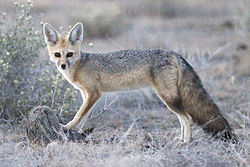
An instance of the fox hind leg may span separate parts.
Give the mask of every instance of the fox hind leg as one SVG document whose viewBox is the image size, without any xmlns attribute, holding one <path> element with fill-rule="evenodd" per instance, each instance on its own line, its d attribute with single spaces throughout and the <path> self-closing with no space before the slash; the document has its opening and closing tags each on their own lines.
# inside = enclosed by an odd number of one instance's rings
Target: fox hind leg
<svg viewBox="0 0 250 167">
<path fill-rule="evenodd" d="M 183 125 L 183 142 L 186 143 L 191 142 L 192 138 L 192 127 L 193 123 L 192 119 L 190 115 L 186 113 L 182 114 L 177 114 L 179 113 L 175 114 L 180 116 L 178 117 L 181 117 Z"/>
<path fill-rule="evenodd" d="M 181 136 L 179 137 L 177 137 L 175 138 L 182 142 L 184 141 L 184 126 L 183 121 L 181 117 L 182 116 L 178 116 L 180 115 L 171 110 L 172 112 L 176 114 L 177 118 L 178 118 L 181 125 Z"/>
<path fill-rule="evenodd" d="M 178 96 L 177 92 L 172 91 L 162 90 L 158 90 L 156 91 L 159 97 L 166 106 L 177 116 L 181 125 L 181 135 L 180 140 L 185 143 L 187 143 L 191 141 L 192 137 L 192 126 L 193 122 L 191 116 L 188 114 L 184 112 L 183 108 Z M 172 92 L 172 94 L 170 93 Z"/>
</svg>

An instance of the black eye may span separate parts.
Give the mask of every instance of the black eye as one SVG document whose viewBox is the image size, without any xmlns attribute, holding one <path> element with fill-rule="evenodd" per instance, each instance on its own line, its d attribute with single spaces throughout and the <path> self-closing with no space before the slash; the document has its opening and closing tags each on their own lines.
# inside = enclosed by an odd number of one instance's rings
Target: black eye
<svg viewBox="0 0 250 167">
<path fill-rule="evenodd" d="M 54 53 L 55 57 L 61 57 L 61 54 L 57 52 Z"/>
<path fill-rule="evenodd" d="M 72 57 L 73 56 L 73 52 L 68 52 L 66 56 L 68 57 Z"/>
</svg>

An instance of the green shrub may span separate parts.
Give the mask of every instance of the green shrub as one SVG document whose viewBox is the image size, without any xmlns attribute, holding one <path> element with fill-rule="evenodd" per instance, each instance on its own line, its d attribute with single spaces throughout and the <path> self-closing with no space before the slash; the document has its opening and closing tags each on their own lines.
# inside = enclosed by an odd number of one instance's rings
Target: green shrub
<svg viewBox="0 0 250 167">
<path fill-rule="evenodd" d="M 41 33 L 34 28 L 36 27 L 30 14 L 33 3 L 29 1 L 27 4 L 15 3 L 16 9 L 17 12 L 13 22 L 9 23 L 7 18 L 6 13 L 2 13 L 3 20 L 0 31 L 1 31 L 0 42 L 1 42 L 0 49 L 0 62 L 1 64 L 0 69 L 1 73 L 0 80 L 0 86 L 1 94 L 0 98 L 1 104 L 1 110 L 5 116 L 7 113 L 10 117 L 10 113 L 18 108 L 16 104 L 22 103 L 26 106 L 27 102 L 23 101 L 28 96 L 27 92 L 31 91 L 32 87 L 28 87 L 25 85 L 32 84 L 30 78 L 34 73 L 31 69 L 35 60 L 37 57 L 39 49 L 42 45 L 41 37 Z M 8 110 L 9 113 L 4 112 Z"/>
<path fill-rule="evenodd" d="M 70 110 L 70 104 L 74 102 L 74 98 L 71 97 L 76 95 L 76 93 L 72 91 L 69 84 L 65 87 L 65 82 L 62 77 L 55 69 L 51 69 L 48 60 L 43 60 L 39 55 L 41 48 L 45 47 L 41 26 L 40 17 L 34 19 L 31 15 L 31 11 L 33 6 L 33 2 L 29 0 L 24 4 L 17 2 L 15 3 L 16 9 L 15 16 L 9 16 L 2 12 L 2 23 L 0 26 L 0 69 L 1 73 L 0 78 L 0 117 L 12 120 L 18 120 L 27 113 L 29 109 L 37 105 L 47 105 L 59 111 L 63 111 L 61 109 Z M 64 105 L 60 104 L 66 101 L 68 102 Z M 9 19 L 13 22 L 8 23 Z"/>
</svg>

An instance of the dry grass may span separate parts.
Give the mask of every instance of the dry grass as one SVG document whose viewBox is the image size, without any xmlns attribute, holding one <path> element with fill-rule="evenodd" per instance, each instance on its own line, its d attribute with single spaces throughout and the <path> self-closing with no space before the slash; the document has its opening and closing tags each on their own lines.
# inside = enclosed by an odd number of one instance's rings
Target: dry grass
<svg viewBox="0 0 250 167">
<path fill-rule="evenodd" d="M 139 115 L 141 111 L 136 111 L 137 115 L 135 119 L 133 114 L 127 117 L 123 110 L 120 114 L 109 115 L 105 116 L 113 121 L 108 122 L 104 121 L 103 127 L 98 127 L 91 136 L 95 140 L 97 139 L 101 141 L 99 144 L 90 143 L 86 144 L 82 143 L 60 143 L 54 142 L 45 147 L 41 148 L 37 146 L 29 146 L 26 140 L 12 130 L 2 133 L 1 142 L 1 147 L 0 151 L 2 155 L 2 159 L 0 159 L 2 166 L 125 166 L 214 166 L 248 166 L 249 142 L 249 126 L 246 125 L 250 118 L 245 115 L 245 110 L 249 108 L 249 105 L 245 104 L 233 114 L 241 122 L 243 126 L 240 133 L 241 142 L 236 145 L 228 144 L 218 141 L 211 140 L 209 136 L 203 134 L 199 128 L 194 128 L 194 141 L 186 146 L 176 148 L 176 143 L 173 139 L 179 132 L 178 123 L 175 117 L 171 115 L 167 118 L 162 110 L 162 113 L 156 112 L 151 113 L 147 110 L 143 115 Z M 114 128 L 116 123 L 121 124 Z M 112 136 L 113 142 L 109 142 Z M 112 114 L 116 111 L 110 111 Z"/>
<path fill-rule="evenodd" d="M 93 52 L 107 52 L 120 49 L 143 48 L 161 48 L 174 50 L 184 55 L 200 76 L 205 86 L 235 130 L 236 134 L 240 137 L 240 142 L 236 145 L 215 141 L 208 135 L 204 134 L 200 128 L 195 126 L 193 135 L 194 141 L 185 146 L 176 148 L 176 141 L 172 140 L 180 134 L 180 126 L 177 118 L 169 112 L 150 89 L 146 89 L 133 92 L 124 92 L 105 94 L 95 107 L 84 128 L 96 127 L 89 138 L 100 141 L 100 143 L 52 143 L 45 147 L 33 146 L 29 145 L 21 126 L 10 124 L 11 120 L 0 119 L 0 166 L 127 166 L 245 166 L 249 166 L 249 144 L 249 124 L 250 120 L 249 113 L 250 102 L 249 91 L 249 39 L 249 30 L 246 30 L 247 16 L 235 9 L 247 3 L 243 0 L 235 2 L 231 1 L 225 5 L 224 1 L 202 2 L 194 0 L 181 4 L 177 4 L 175 15 L 170 17 L 159 12 L 154 14 L 153 10 L 159 10 L 159 3 L 150 10 L 144 10 L 140 7 L 148 7 L 149 1 L 140 5 L 140 1 L 134 4 L 123 1 L 74 1 L 61 0 L 63 1 L 35 1 L 35 15 L 40 12 L 45 12 L 44 21 L 63 26 L 71 24 L 74 18 L 93 17 L 82 13 L 81 9 L 96 6 L 102 17 L 107 16 L 105 12 L 110 9 L 110 21 L 99 22 L 93 19 L 87 23 L 95 26 L 95 30 L 90 30 L 85 33 L 96 31 L 107 22 L 114 24 L 121 22 L 125 23 L 129 22 L 129 27 L 125 26 L 118 27 L 120 32 L 114 36 L 110 35 L 93 35 L 97 38 L 88 38 L 84 40 L 83 50 Z M 12 12 L 10 1 L 4 0 L 0 2 L 1 10 Z M 46 58 L 47 54 L 46 50 L 41 50 L 41 61 L 48 61 Z M 62 111 L 63 117 L 69 119 L 75 114 Z M 67 101 L 57 101 L 57 105 L 67 105 Z M 79 93 L 76 102 L 79 106 L 81 102 Z M 89 41 L 93 43 L 93 47 L 88 46 Z M 107 27 L 108 31 L 112 32 L 113 28 Z M 108 4 L 114 4 L 110 8 Z M 99 7 L 103 5 L 105 10 Z M 65 81 L 64 85 L 69 84 Z M 96 3 L 100 5 L 92 5 Z"/>
</svg>

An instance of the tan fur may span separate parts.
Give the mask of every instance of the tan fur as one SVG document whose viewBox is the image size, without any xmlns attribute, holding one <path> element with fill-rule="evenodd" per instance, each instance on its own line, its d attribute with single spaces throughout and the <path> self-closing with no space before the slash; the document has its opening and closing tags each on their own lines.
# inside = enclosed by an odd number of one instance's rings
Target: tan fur
<svg viewBox="0 0 250 167">
<path fill-rule="evenodd" d="M 76 126 L 79 122 L 85 118 L 87 114 L 101 96 L 103 92 L 107 92 L 134 89 L 147 86 L 153 87 L 159 97 L 162 101 L 171 111 L 177 115 L 181 125 L 181 141 L 186 142 L 190 142 L 192 137 L 192 127 L 193 121 L 201 125 L 208 124 L 204 129 L 214 134 L 226 130 L 225 137 L 231 139 L 231 129 L 227 121 L 220 113 L 218 108 L 206 92 L 202 85 L 198 76 L 192 68 L 179 54 L 159 49 L 151 50 L 128 50 L 113 52 L 105 54 L 93 54 L 81 52 L 80 49 L 83 31 L 82 24 L 79 23 L 74 26 L 66 37 L 62 37 L 52 26 L 46 23 L 44 26 L 44 33 L 51 61 L 55 63 L 58 69 L 68 81 L 71 84 L 80 91 L 84 102 L 75 116 L 74 119 L 64 126 L 65 129 L 70 129 Z M 73 57 L 66 56 L 68 52 L 73 52 Z M 60 53 L 61 57 L 55 57 L 55 52 Z M 62 69 L 62 64 L 66 64 L 66 69 Z M 215 116 L 218 119 L 210 122 Z"/>
</svg>

